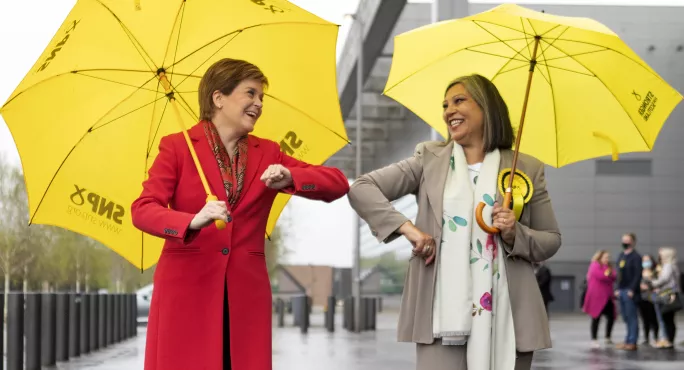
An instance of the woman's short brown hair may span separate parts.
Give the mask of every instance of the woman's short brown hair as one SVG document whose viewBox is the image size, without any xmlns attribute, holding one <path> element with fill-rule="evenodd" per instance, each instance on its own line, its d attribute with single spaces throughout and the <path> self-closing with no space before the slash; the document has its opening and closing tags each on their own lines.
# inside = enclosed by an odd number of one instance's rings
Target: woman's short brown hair
<svg viewBox="0 0 684 370">
<path fill-rule="evenodd" d="M 213 101 L 213 93 L 218 90 L 225 95 L 230 95 L 233 91 L 242 81 L 250 79 L 260 81 L 266 88 L 268 85 L 268 80 L 259 68 L 253 64 L 243 60 L 224 58 L 216 62 L 209 67 L 201 79 L 199 85 L 198 96 L 200 111 L 200 119 L 209 121 L 212 119 L 215 107 Z"/>
<path fill-rule="evenodd" d="M 445 96 L 449 89 L 455 85 L 462 84 L 467 91 L 483 111 L 483 131 L 484 150 L 486 154 L 497 149 L 511 149 L 514 142 L 514 133 L 510 119 L 508 109 L 506 104 L 495 85 L 488 79 L 478 74 L 474 74 L 460 77 L 452 81 L 447 87 L 445 91 Z"/>
</svg>

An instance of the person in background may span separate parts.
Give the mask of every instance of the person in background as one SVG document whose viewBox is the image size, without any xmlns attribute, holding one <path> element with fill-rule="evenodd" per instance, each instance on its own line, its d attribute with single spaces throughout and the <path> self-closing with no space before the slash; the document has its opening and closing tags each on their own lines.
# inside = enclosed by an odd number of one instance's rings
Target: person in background
<svg viewBox="0 0 684 370">
<path fill-rule="evenodd" d="M 591 326 L 592 348 L 599 348 L 600 345 L 597 339 L 598 329 L 601 316 L 605 316 L 607 320 L 605 330 L 605 343 L 608 345 L 612 344 L 611 338 L 612 330 L 616 314 L 616 310 L 613 295 L 613 287 L 616 280 L 616 274 L 615 269 L 611 266 L 609 253 L 604 250 L 599 250 L 593 257 L 588 270 L 587 277 L 587 289 L 582 310 L 592 317 Z"/>
<path fill-rule="evenodd" d="M 677 265 L 676 252 L 675 248 L 660 248 L 659 253 L 662 268 L 656 279 L 652 280 L 647 283 L 648 287 L 653 288 L 653 293 L 652 297 L 656 305 L 656 313 L 659 317 L 662 329 L 660 339 L 656 344 L 656 348 L 670 349 L 674 347 L 676 330 L 675 318 L 676 310 L 669 310 L 664 302 L 669 302 L 679 293 L 680 289 L 679 283 L 680 279 L 680 272 Z"/>
<path fill-rule="evenodd" d="M 649 334 L 653 332 L 653 338 L 655 344 L 658 340 L 659 336 L 659 321 L 656 315 L 656 309 L 651 298 L 651 291 L 646 282 L 656 279 L 656 264 L 652 256 L 645 254 L 642 258 L 642 274 L 641 295 L 642 299 L 639 303 L 639 309 L 644 329 L 644 341 L 641 345 L 650 346 Z"/>
<path fill-rule="evenodd" d="M 537 280 L 544 304 L 548 316 L 548 307 L 549 303 L 553 301 L 554 298 L 551 292 L 551 285 L 552 275 L 549 268 L 545 266 L 544 262 L 535 262 L 534 265 L 535 275 Z"/>
<path fill-rule="evenodd" d="M 635 249 L 637 240 L 635 234 L 631 233 L 622 236 L 622 244 L 623 250 L 618 257 L 617 261 L 618 271 L 618 285 L 615 295 L 619 298 L 620 311 L 627 326 L 627 331 L 625 342 L 617 344 L 615 348 L 629 351 L 633 351 L 637 349 L 637 342 L 639 334 L 639 325 L 638 320 L 637 305 L 640 300 L 640 285 L 642 273 L 642 258 Z"/>
</svg>

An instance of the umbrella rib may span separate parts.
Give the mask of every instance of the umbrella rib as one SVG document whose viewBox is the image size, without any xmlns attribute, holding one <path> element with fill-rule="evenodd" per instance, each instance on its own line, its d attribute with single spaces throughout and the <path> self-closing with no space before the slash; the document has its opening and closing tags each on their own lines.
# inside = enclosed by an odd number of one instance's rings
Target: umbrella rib
<svg viewBox="0 0 684 370">
<path fill-rule="evenodd" d="M 529 61 L 529 59 L 528 59 L 504 40 L 497 36 L 493 33 L 488 30 L 484 27 L 479 24 L 478 21 L 473 21 L 473 23 L 489 34 L 496 39 L 501 43 L 502 43 L 508 47 L 519 55 L 527 61 Z M 523 39 L 527 41 L 527 36 Z M 527 33 L 523 32 L 522 33 L 526 35 L 526 34 Z"/>
<path fill-rule="evenodd" d="M 224 45 L 219 48 L 204 61 L 202 63 L 198 64 L 196 68 L 189 74 L 182 79 L 181 82 L 176 85 L 171 85 L 175 92 L 177 87 L 178 86 L 182 85 L 189 77 L 206 63 L 217 54 L 229 43 L 233 40 L 239 35 L 240 35 L 242 31 L 233 34 L 233 37 L 228 40 Z M 169 69 L 175 68 L 176 65 L 181 62 L 186 58 L 193 54 L 194 52 L 183 58 L 180 60 L 169 66 Z M 202 49 L 201 48 L 194 51 L 196 52 Z M 204 48 L 205 46 L 201 47 Z"/>
<path fill-rule="evenodd" d="M 473 50 L 469 47 L 464 49 L 462 50 L 464 50 L 476 53 L 478 53 L 486 55 L 493 56 L 509 60 L 509 61 L 516 60 L 514 61 L 526 62 L 530 62 L 527 60 L 516 59 L 515 57 L 506 56 L 477 50 Z"/>
<path fill-rule="evenodd" d="M 169 35 L 169 38 L 167 42 L 167 45 L 162 62 L 162 66 L 164 64 L 167 58 L 173 43 L 173 37 L 175 28 L 178 23 L 180 18 L 180 23 L 178 28 L 178 32 L 176 42 L 176 47 L 174 53 L 174 60 L 175 58 L 175 52 L 177 52 L 182 26 L 182 20 L 184 15 L 185 5 L 185 1 L 181 1 L 181 3 L 176 15 L 173 26 Z"/>
<path fill-rule="evenodd" d="M 107 5 L 103 4 L 101 0 L 94 0 L 102 6 L 114 17 L 121 27 L 124 32 L 128 37 L 134 47 L 150 70 L 158 70 L 153 60 L 144 48 L 133 34 L 125 25 L 120 19 Z M 152 68 L 150 65 L 148 62 L 152 62 Z"/>
<path fill-rule="evenodd" d="M 148 133 L 147 155 L 146 160 L 149 155 L 152 149 L 152 145 L 156 139 L 162 121 L 165 114 L 165 112 L 168 106 L 169 100 L 167 99 L 162 110 L 161 115 L 153 136 L 150 138 Z M 150 124 L 153 125 L 154 123 L 154 113 L 153 111 Z M 145 166 L 147 169 L 147 164 Z"/>
<path fill-rule="evenodd" d="M 53 175 L 53 176 L 45 190 L 29 222 L 32 223 L 35 216 L 38 212 L 47 193 L 50 189 L 53 182 L 61 169 L 75 149 L 83 140 L 87 135 L 95 130 L 93 125 L 88 129 L 74 145 L 67 155 L 65 157 Z M 136 90 L 127 97 L 118 103 L 107 112 L 99 119 L 96 122 L 96 123 L 109 113 L 115 109 L 132 96 L 140 90 Z"/>
<path fill-rule="evenodd" d="M 183 1 L 181 6 L 181 10 L 179 11 L 180 15 L 180 21 L 178 31 L 174 53 L 173 62 L 172 66 L 175 66 L 175 62 L 177 57 L 180 40 L 181 33 L 184 16 L 185 10 L 185 1 Z M 170 82 L 172 86 L 173 78 L 173 73 L 170 77 Z M 171 40 L 168 41 L 171 42 Z"/>
<path fill-rule="evenodd" d="M 614 93 L 598 75 L 589 68 L 583 64 L 578 60 L 561 49 L 557 46 L 553 45 L 554 48 L 567 55 L 571 58 L 576 62 L 581 65 L 594 75 L 593 77 L 597 79 L 606 89 L 614 98 L 615 100 L 630 119 L 631 121 L 631 116 L 625 107 L 623 106 L 621 101 L 616 97 Z M 644 137 L 641 131 L 637 127 L 637 131 L 640 135 L 643 141 L 650 150 L 652 149 L 648 142 Z"/>
<path fill-rule="evenodd" d="M 550 61 L 562 59 L 570 57 L 572 57 L 590 54 L 607 51 L 610 49 L 606 48 L 602 50 L 597 50 L 585 52 L 574 54 L 566 54 L 563 56 L 556 57 L 548 59 L 546 59 L 546 61 Z"/>
<path fill-rule="evenodd" d="M 439 57 L 438 58 L 427 63 L 423 66 L 417 69 L 404 78 L 403 78 L 396 83 L 390 87 L 385 89 L 385 93 L 386 93 L 398 85 L 422 71 L 427 68 L 433 64 L 438 62 L 442 60 L 465 50 L 476 52 L 476 51 L 466 49 L 468 48 L 486 45 L 499 43 L 501 41 L 491 41 L 480 44 L 468 46 L 468 47 L 456 50 L 448 53 Z M 515 41 L 526 40 L 526 38 L 520 38 L 516 39 L 510 39 L 505 41 Z M 524 60 L 524 62 L 529 62 L 529 60 Z M 509 57 L 505 57 L 508 59 L 513 59 Z"/>
<path fill-rule="evenodd" d="M 506 71 L 502 71 L 508 66 L 512 60 L 515 60 L 513 58 L 509 58 L 509 59 L 497 72 L 492 78 L 491 80 L 494 81 L 494 79 L 498 76 L 504 73 L 517 70 L 521 68 L 524 68 L 530 66 L 527 64 L 525 64 Z M 529 50 L 529 47 L 530 43 L 535 42 L 533 38 L 527 45 L 523 47 L 523 50 L 526 46 Z"/>
<path fill-rule="evenodd" d="M 551 73 L 548 64 L 545 63 L 540 65 L 546 66 L 548 77 L 547 81 L 549 84 L 551 92 L 552 104 L 554 119 L 555 138 L 556 146 L 556 168 L 559 164 L 559 151 L 558 128 L 558 123 L 556 102 L 554 89 L 553 86 Z M 547 49 L 542 48 L 541 54 L 543 59 L 546 61 L 545 53 Z M 539 68 L 539 63 L 536 67 Z"/>
<path fill-rule="evenodd" d="M 134 85 L 121 82 L 113 80 L 81 73 L 77 72 L 72 72 L 75 74 L 82 76 L 88 77 L 99 80 L 116 84 L 135 88 L 139 90 L 144 90 L 153 92 L 157 92 L 159 90 L 155 90 Z"/>
<path fill-rule="evenodd" d="M 152 101 L 125 113 L 119 116 L 96 127 L 94 126 L 91 127 L 88 132 L 93 132 L 95 131 L 103 128 L 114 122 L 146 107 L 157 102 L 165 97 L 165 95 L 162 96 Z"/>
<path fill-rule="evenodd" d="M 526 31 L 523 19 L 523 17 L 520 17 L 521 26 L 526 36 L 525 35 L 525 40 L 529 42 L 527 44 L 528 53 L 531 57 L 532 54 L 532 50 L 530 48 L 531 43 L 528 39 L 527 35 L 527 31 Z M 532 42 L 534 41 L 534 38 L 532 38 Z"/>
<path fill-rule="evenodd" d="M 602 47 L 607 49 L 603 51 L 610 51 L 614 52 L 631 61 L 645 69 L 654 76 L 659 79 L 663 79 L 655 73 L 651 68 L 637 60 L 633 59 L 632 57 L 628 56 L 621 52 L 612 48 L 606 46 L 588 42 L 576 40 L 562 39 L 557 40 L 563 41 L 579 43 L 598 47 Z M 564 52 L 556 47 L 560 51 L 567 55 L 570 55 Z"/>
<path fill-rule="evenodd" d="M 536 35 L 534 34 L 529 34 L 525 31 L 522 31 L 509 26 L 504 25 L 488 21 L 478 20 L 472 20 L 472 22 L 476 23 L 480 23 L 489 24 L 508 29 L 517 32 L 525 34 L 526 36 L 530 36 L 534 37 Z M 484 27 L 477 25 L 484 29 Z"/>
<path fill-rule="evenodd" d="M 545 66 L 549 68 L 553 68 L 558 70 L 562 70 L 567 72 L 579 74 L 584 76 L 595 77 L 597 77 L 593 74 L 587 73 L 579 71 L 573 70 L 566 68 L 550 65 L 543 63 L 537 63 L 544 66 Z"/>
<path fill-rule="evenodd" d="M 323 26 L 327 27 L 332 25 L 327 24 L 323 24 L 310 22 L 276 22 L 274 23 L 258 24 L 246 27 L 241 29 L 235 30 L 220 36 L 214 39 L 199 47 L 195 50 L 186 55 L 172 65 L 168 67 L 169 69 L 182 62 L 189 57 L 193 55 L 208 46 L 218 41 L 234 34 L 238 34 L 250 29 L 261 27 L 270 26 L 293 25 L 302 25 Z"/>
<path fill-rule="evenodd" d="M 298 112 L 304 116 L 308 118 L 313 122 L 321 126 L 349 144 L 352 143 L 347 139 L 346 139 L 336 132 L 318 121 L 305 112 L 290 104 L 269 94 L 265 94 L 265 95 L 282 104 Z"/>
</svg>

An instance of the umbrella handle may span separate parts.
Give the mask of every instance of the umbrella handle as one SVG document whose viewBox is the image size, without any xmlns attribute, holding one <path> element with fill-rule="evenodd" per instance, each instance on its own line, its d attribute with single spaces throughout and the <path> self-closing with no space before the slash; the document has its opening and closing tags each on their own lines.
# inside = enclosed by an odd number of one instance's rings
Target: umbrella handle
<svg viewBox="0 0 684 370">
<path fill-rule="evenodd" d="M 226 226 L 226 222 L 223 220 L 215 220 L 214 223 L 217 229 L 221 230 L 225 228 Z M 218 199 L 215 195 L 211 194 L 208 194 L 207 197 L 206 201 L 207 203 L 210 201 L 217 201 Z"/>
<path fill-rule="evenodd" d="M 482 214 L 483 210 L 487 203 L 481 202 L 477 205 L 476 212 L 476 221 L 479 227 L 484 231 L 489 234 L 496 234 L 500 232 L 500 230 L 499 229 L 492 226 L 487 225 L 484 220 Z"/>
<path fill-rule="evenodd" d="M 483 210 L 486 205 L 484 202 L 480 202 L 476 209 L 476 221 L 479 227 L 484 231 L 489 234 L 496 234 L 500 232 L 498 228 L 491 226 L 487 225 L 484 220 L 482 214 Z M 504 196 L 504 200 L 503 205 L 504 208 L 510 208 L 512 197 L 512 192 L 507 190 Z"/>
</svg>

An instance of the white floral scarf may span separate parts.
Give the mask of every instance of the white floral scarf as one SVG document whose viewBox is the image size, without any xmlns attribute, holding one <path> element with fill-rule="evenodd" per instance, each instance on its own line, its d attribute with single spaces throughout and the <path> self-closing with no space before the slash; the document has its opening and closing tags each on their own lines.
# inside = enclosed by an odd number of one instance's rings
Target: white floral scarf
<svg viewBox="0 0 684 370">
<path fill-rule="evenodd" d="M 443 227 L 440 254 L 437 259 L 437 277 L 433 313 L 433 331 L 435 338 L 440 338 L 443 345 L 467 345 L 467 369 L 472 370 L 514 370 L 516 356 L 515 339 L 501 238 L 485 233 L 475 222 L 475 208 L 481 200 L 488 204 L 483 213 L 484 220 L 491 220 L 491 212 L 495 197 L 497 176 L 499 170 L 500 154 L 498 149 L 486 155 L 478 176 L 471 182 L 462 146 L 454 144 L 443 197 Z"/>
</svg>

